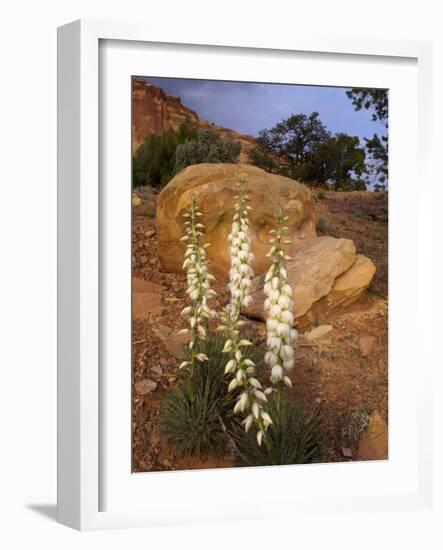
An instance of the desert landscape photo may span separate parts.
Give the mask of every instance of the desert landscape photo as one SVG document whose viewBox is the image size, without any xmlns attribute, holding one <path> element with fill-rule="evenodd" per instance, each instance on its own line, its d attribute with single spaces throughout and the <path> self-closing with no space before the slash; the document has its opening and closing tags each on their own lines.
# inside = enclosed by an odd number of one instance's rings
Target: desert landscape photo
<svg viewBox="0 0 443 550">
<path fill-rule="evenodd" d="M 388 460 L 388 90 L 360 88 L 335 88 L 281 84 L 225 82 L 134 76 L 132 82 L 132 472 L 357 461 Z"/>
</svg>

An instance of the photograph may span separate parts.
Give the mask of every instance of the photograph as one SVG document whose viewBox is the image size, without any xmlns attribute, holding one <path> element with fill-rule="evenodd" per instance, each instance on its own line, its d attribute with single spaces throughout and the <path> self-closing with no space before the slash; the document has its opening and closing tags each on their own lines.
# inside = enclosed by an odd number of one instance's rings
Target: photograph
<svg viewBox="0 0 443 550">
<path fill-rule="evenodd" d="M 147 472 L 388 460 L 388 311 L 389 89 L 335 87 L 306 84 L 226 81 L 134 75 L 131 80 L 132 140 L 131 208 L 132 214 L 132 473 Z"/>
</svg>

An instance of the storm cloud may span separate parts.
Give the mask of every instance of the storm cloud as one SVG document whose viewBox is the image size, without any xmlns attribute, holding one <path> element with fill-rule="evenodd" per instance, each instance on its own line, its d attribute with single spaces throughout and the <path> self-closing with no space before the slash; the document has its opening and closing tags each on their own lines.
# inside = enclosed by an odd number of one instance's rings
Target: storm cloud
<svg viewBox="0 0 443 550">
<path fill-rule="evenodd" d="M 375 133 L 385 136 L 386 130 L 382 124 L 371 121 L 371 112 L 364 110 L 356 112 L 350 100 L 346 95 L 346 88 L 280 84 L 216 81 L 149 77 L 145 77 L 145 80 L 163 89 L 166 94 L 179 96 L 184 105 L 196 111 L 199 117 L 224 127 L 234 129 L 241 133 L 256 136 L 261 129 L 273 127 L 277 123 L 293 114 L 303 113 L 308 115 L 314 111 L 319 112 L 320 118 L 331 132 L 342 132 L 362 138 L 371 137 Z"/>
</svg>

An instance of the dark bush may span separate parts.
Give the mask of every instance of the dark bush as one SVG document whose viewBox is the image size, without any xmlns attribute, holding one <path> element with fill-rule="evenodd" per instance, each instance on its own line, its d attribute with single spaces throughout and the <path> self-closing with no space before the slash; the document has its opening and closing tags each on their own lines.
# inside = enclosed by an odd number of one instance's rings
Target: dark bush
<svg viewBox="0 0 443 550">
<path fill-rule="evenodd" d="M 319 216 L 317 220 L 316 226 L 316 230 L 321 233 L 323 234 L 327 234 L 329 230 L 329 226 L 328 221 L 324 216 Z"/>
<path fill-rule="evenodd" d="M 188 123 L 182 123 L 178 130 L 169 130 L 160 135 L 154 134 L 147 137 L 144 142 L 137 150 L 133 156 L 132 170 L 133 176 L 132 180 L 133 187 L 149 185 L 155 188 L 160 188 L 167 184 L 175 174 L 175 160 L 177 147 L 181 144 L 197 139 L 198 133 L 198 129 L 192 126 Z"/>
<path fill-rule="evenodd" d="M 258 139 L 258 144 L 249 151 L 249 160 L 252 165 L 256 166 L 265 170 L 268 172 L 283 175 L 283 169 L 277 161 L 276 159 L 276 155 L 271 154 L 270 150 L 260 144 Z"/>
</svg>

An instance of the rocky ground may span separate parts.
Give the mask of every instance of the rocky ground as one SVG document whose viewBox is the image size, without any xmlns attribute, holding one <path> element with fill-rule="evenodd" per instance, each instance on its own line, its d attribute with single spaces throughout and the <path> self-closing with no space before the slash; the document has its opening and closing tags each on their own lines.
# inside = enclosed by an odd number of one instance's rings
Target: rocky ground
<svg viewBox="0 0 443 550">
<path fill-rule="evenodd" d="M 387 295 L 388 251 L 387 194 L 363 192 L 351 193 L 320 192 L 315 191 L 319 219 L 318 234 L 349 238 L 355 242 L 358 252 L 367 255 L 377 266 L 376 275 L 368 291 L 356 302 L 346 308 L 321 313 L 321 308 L 314 315 L 306 315 L 298 320 L 298 328 L 302 335 L 298 341 L 296 366 L 291 374 L 294 394 L 303 398 L 310 407 L 320 410 L 323 437 L 316 462 L 344 461 L 387 457 L 388 378 L 387 365 Z M 181 353 L 182 342 L 176 332 L 183 326 L 178 314 L 186 303 L 184 274 L 160 273 L 157 255 L 157 238 L 155 224 L 156 196 L 151 194 L 134 208 L 133 233 L 133 385 L 133 472 L 232 466 L 232 457 L 204 462 L 194 459 L 178 459 L 160 437 L 157 426 L 159 408 L 166 391 L 176 383 L 177 359 Z M 264 341 L 264 325 L 257 321 L 249 321 L 250 327 L 259 343 Z M 227 294 L 223 285 L 216 285 L 218 307 L 226 302 Z"/>
</svg>

